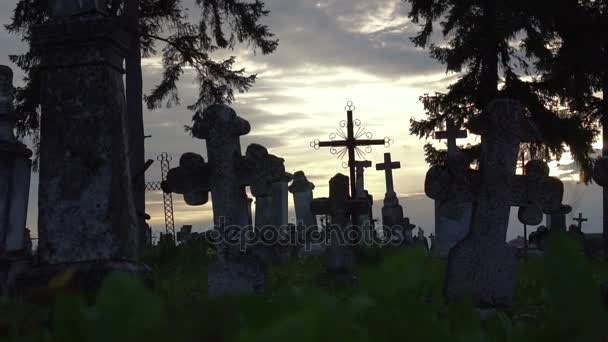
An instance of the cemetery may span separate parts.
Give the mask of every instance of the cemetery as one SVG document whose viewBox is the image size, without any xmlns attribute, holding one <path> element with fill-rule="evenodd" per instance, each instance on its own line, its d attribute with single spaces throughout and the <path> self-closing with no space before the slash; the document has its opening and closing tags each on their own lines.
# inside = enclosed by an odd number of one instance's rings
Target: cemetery
<svg viewBox="0 0 608 342">
<path fill-rule="evenodd" d="M 444 92 L 420 97 L 426 117 L 412 117 L 409 122 L 362 122 L 373 117 L 348 100 L 343 112 L 325 108 L 328 122 L 345 118 L 328 139 L 294 144 L 295 152 L 267 138 L 275 123 L 261 120 L 247 102 L 235 102 L 256 80 L 232 68 L 233 59 L 216 63 L 214 51 L 248 43 L 270 55 L 278 46 L 273 34 L 257 20 L 270 14 L 259 1 L 197 1 L 202 21 L 193 25 L 177 0 L 17 0 L 8 30 L 27 42 L 30 53 L 9 58 L 12 64 L 0 66 L 0 341 L 521 341 L 608 341 L 608 70 L 605 62 L 597 69 L 570 65 L 564 49 L 545 61 L 531 40 L 524 51 L 539 58 L 537 68 L 544 80 L 530 88 L 510 70 L 495 79 L 499 55 L 511 52 L 481 53 L 481 62 L 466 65 L 474 75 L 466 74 Z M 184 73 L 195 73 L 199 92 L 191 122 L 177 122 L 193 145 L 177 146 L 178 154 L 156 151 L 157 159 L 144 159 L 144 115 L 139 105 L 145 103 L 152 114 L 179 104 L 176 83 Z M 581 170 L 578 187 L 599 187 L 604 197 L 593 204 L 602 209 L 602 221 L 585 216 L 593 210 L 573 200 L 571 181 L 559 176 L 552 165 L 568 152 Z M 410 21 L 423 27 L 411 44 L 426 48 L 430 24 L 453 10 L 465 10 L 451 1 L 407 0 Z M 554 12 L 531 8 L 541 32 L 532 37 L 550 46 L 549 31 L 575 47 L 596 46 L 555 23 L 562 19 L 559 5 Z M 590 22 L 603 27 L 608 3 L 565 1 Z M 489 12 L 502 19 L 522 14 L 521 4 L 505 9 L 496 1 L 480 2 L 480 27 L 487 29 Z M 154 60 L 157 49 L 162 52 L 162 82 L 146 96 L 144 60 Z M 451 70 L 461 48 L 452 40 L 449 51 L 432 46 L 432 55 Z M 416 210 L 403 185 L 416 182 L 430 210 Z M 411 163 L 424 153 L 425 163 L 419 178 L 413 177 Z M 391 130 L 398 125 L 400 135 L 376 139 L 371 131 Z M 560 112 L 541 100 L 542 95 L 560 98 Z M 183 213 L 210 217 L 210 227 L 204 227 Z M 298 126 L 282 144 L 309 132 Z M 602 37 L 603 48 L 591 52 L 608 58 L 608 42 Z M 149 198 L 153 193 L 162 196 L 162 213 Z M 591 145 L 601 139 L 604 153 L 594 156 Z M 164 215 L 164 232 L 152 226 L 152 220 Z M 560 70 L 571 67 L 576 74 L 566 81 Z M 149 175 L 155 162 L 160 165 L 160 179 Z M 315 163 L 336 162 L 338 172 Z M 415 137 L 414 152 L 402 141 Z M 585 110 L 601 112 L 601 117 L 583 116 Z M 433 224 L 421 223 L 430 214 Z M 236 30 L 224 38 L 223 29 Z M 518 228 L 517 239 L 509 233 Z"/>
</svg>

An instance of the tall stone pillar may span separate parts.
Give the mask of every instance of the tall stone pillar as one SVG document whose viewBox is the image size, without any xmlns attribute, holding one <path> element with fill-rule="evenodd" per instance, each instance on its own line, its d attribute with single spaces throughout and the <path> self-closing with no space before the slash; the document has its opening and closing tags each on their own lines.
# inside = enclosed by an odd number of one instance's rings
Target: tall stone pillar
<svg viewBox="0 0 608 342">
<path fill-rule="evenodd" d="M 315 185 L 307 179 L 303 171 L 298 171 L 294 173 L 293 183 L 289 186 L 289 190 L 293 195 L 294 204 L 295 208 L 297 225 L 303 225 L 306 227 L 316 227 L 317 225 L 316 217 L 312 213 L 310 206 L 313 200 L 313 192 Z"/>
<path fill-rule="evenodd" d="M 52 16 L 48 23 L 36 28 L 32 36 L 32 47 L 41 57 L 41 110 L 39 213 L 39 258 L 43 268 L 39 270 L 38 276 L 44 278 L 76 266 L 75 282 L 77 287 L 94 287 L 107 272 L 118 270 L 137 273 L 143 269 L 136 262 L 138 236 L 129 164 L 127 118 L 123 72 L 123 61 L 128 45 L 128 35 L 120 27 L 116 18 L 110 18 L 104 13 L 106 0 L 51 0 Z"/>
<path fill-rule="evenodd" d="M 5 66 L 0 66 L 0 286 L 4 294 L 14 280 L 16 265 L 30 256 L 29 244 L 26 240 L 26 222 L 30 184 L 32 151 L 16 139 L 14 133 L 14 124 L 15 118 L 12 106 L 14 88 L 12 84 L 13 73 L 11 69 Z"/>
</svg>

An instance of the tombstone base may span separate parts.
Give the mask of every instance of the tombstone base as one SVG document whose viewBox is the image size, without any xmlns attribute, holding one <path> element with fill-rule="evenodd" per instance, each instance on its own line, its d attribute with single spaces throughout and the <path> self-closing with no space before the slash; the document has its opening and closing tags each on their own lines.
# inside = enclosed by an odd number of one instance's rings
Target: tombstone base
<svg viewBox="0 0 608 342">
<path fill-rule="evenodd" d="M 267 288 L 268 278 L 266 268 L 263 263 L 255 260 L 240 260 L 236 261 L 216 261 L 208 265 L 208 297 L 217 297 L 227 295 L 246 295 L 260 293 L 264 292 Z"/>
<path fill-rule="evenodd" d="M 515 250 L 506 244 L 499 248 L 495 243 L 481 242 L 477 239 L 467 238 L 453 247 L 449 254 L 446 278 L 445 296 L 449 300 L 471 299 L 474 305 L 480 308 L 496 308 L 509 307 L 512 303 L 515 278 L 515 271 L 517 262 Z"/>
<path fill-rule="evenodd" d="M 13 293 L 15 288 L 16 288 L 15 284 L 18 276 L 30 267 L 31 263 L 31 258 L 2 258 L 0 261 L 0 296 L 7 296 Z"/>
<path fill-rule="evenodd" d="M 43 292 L 49 289 L 50 282 L 65 275 L 71 274 L 62 285 L 62 288 L 82 293 L 88 294 L 97 292 L 105 279 L 110 274 L 116 272 L 131 274 L 141 279 L 146 286 L 152 287 L 151 268 L 144 264 L 130 261 L 119 260 L 115 261 L 94 261 L 63 264 L 54 264 L 34 265 L 20 274 L 17 278 L 15 284 L 15 295 L 19 297 L 26 297 L 39 292 Z"/>
</svg>

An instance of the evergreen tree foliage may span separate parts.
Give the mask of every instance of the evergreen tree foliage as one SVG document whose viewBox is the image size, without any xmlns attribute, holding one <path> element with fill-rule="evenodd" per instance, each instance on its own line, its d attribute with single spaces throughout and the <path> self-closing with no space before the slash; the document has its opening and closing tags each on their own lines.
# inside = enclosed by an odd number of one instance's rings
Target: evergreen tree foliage
<svg viewBox="0 0 608 342">
<path fill-rule="evenodd" d="M 140 0 L 138 33 L 142 58 L 156 56 L 161 48 L 163 69 L 162 78 L 144 99 L 149 109 L 181 104 L 177 84 L 188 67 L 195 71 L 199 87 L 198 99 L 187 107 L 199 115 L 206 105 L 217 103 L 230 103 L 234 98 L 234 92 L 245 92 L 254 84 L 257 75 L 248 75 L 244 69 L 234 69 L 235 56 L 218 61 L 213 54 L 224 49 L 233 49 L 240 43 L 246 44 L 256 52 L 260 51 L 264 54 L 272 53 L 278 47 L 278 42 L 267 26 L 260 23 L 261 18 L 270 14 L 261 0 L 195 0 L 194 4 L 200 11 L 200 17 L 196 22 L 188 16 L 188 11 L 181 0 Z M 40 59 L 30 50 L 23 54 L 10 56 L 11 61 L 25 71 L 25 86 L 17 89 L 16 98 L 16 110 L 19 116 L 17 126 L 18 134 L 22 136 L 34 133 L 38 130 L 39 100 L 39 82 L 36 68 Z M 48 0 L 19 0 L 15 8 L 11 23 L 5 26 L 9 32 L 20 35 L 23 41 L 30 42 L 33 27 L 44 23 L 49 19 Z M 125 5 L 123 0 L 109 0 L 108 11 L 110 15 L 124 17 Z M 129 23 L 125 23 L 125 27 L 130 27 Z"/>
<path fill-rule="evenodd" d="M 552 155 L 560 157 L 567 146 L 578 164 L 587 172 L 593 164 L 589 156 L 592 151 L 592 144 L 597 131 L 581 109 L 565 103 L 558 93 L 538 81 L 540 75 L 536 65 L 538 61 L 530 47 L 531 39 L 540 44 L 550 44 L 555 38 L 552 32 L 544 31 L 541 26 L 543 6 L 539 3 L 519 0 L 474 0 L 468 1 L 446 0 L 403 0 L 412 5 L 409 17 L 413 23 L 420 25 L 420 32 L 411 40 L 416 46 L 430 49 L 430 56 L 446 66 L 446 72 L 460 73 L 459 79 L 448 87 L 446 94 L 426 95 L 421 98 L 428 117 L 422 120 L 411 120 L 411 133 L 422 138 L 429 138 L 434 131 L 442 127 L 447 118 L 453 118 L 458 125 L 466 122 L 468 118 L 481 112 L 489 102 L 498 97 L 509 97 L 521 101 L 528 110 L 531 118 L 541 131 L 541 138 L 529 146 L 528 153 L 531 157 L 547 159 Z M 427 144 L 426 153 L 428 163 L 442 160 L 440 151 Z M 433 42 L 432 37 L 436 25 L 441 26 L 441 34 L 445 41 L 441 43 Z M 553 6 L 545 2 L 544 6 Z"/>
</svg>

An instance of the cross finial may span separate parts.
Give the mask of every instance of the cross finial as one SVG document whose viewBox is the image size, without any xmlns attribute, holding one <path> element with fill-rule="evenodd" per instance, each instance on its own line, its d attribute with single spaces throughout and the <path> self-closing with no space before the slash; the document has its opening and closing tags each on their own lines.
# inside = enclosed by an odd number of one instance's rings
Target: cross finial
<svg viewBox="0 0 608 342">
<path fill-rule="evenodd" d="M 447 139 L 448 150 L 447 150 L 449 158 L 452 158 L 457 151 L 457 147 L 456 140 L 460 138 L 467 138 L 467 130 L 459 130 L 456 126 L 454 120 L 449 117 L 446 121 L 446 131 L 439 131 L 435 132 L 435 138 L 439 140 Z"/>
<path fill-rule="evenodd" d="M 582 213 L 579 213 L 577 218 L 573 218 L 573 221 L 577 222 L 578 226 L 578 230 L 581 231 L 582 231 L 582 225 L 584 222 L 588 222 L 588 219 L 583 217 Z"/>
<path fill-rule="evenodd" d="M 384 163 L 376 164 L 376 170 L 381 171 L 385 171 L 387 197 L 397 197 L 394 190 L 392 170 L 401 168 L 400 162 L 393 162 L 391 158 L 391 153 L 384 153 Z"/>
</svg>

